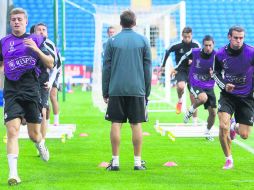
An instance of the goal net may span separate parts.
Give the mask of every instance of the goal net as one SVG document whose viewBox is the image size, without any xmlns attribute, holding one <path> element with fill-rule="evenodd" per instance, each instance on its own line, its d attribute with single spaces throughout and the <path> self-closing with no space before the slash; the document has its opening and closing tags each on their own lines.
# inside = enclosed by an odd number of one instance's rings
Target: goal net
<svg viewBox="0 0 254 190">
<path fill-rule="evenodd" d="M 170 64 L 172 64 L 171 57 L 168 60 L 166 67 L 165 76 L 161 75 L 160 69 L 161 61 L 164 54 L 165 50 L 172 42 L 177 41 L 181 38 L 181 32 L 185 24 L 185 2 L 181 1 L 180 3 L 171 5 L 155 5 L 142 9 L 132 7 L 137 17 L 137 26 L 133 29 L 146 36 L 150 42 L 152 53 L 153 72 L 152 79 L 152 89 L 149 101 L 148 111 L 153 112 L 165 112 L 172 111 L 171 101 L 172 102 L 171 88 L 172 84 L 168 73 L 170 72 Z M 94 17 L 95 19 L 95 33 L 94 61 L 93 70 L 92 97 L 94 105 L 102 111 L 105 111 L 106 105 L 103 101 L 102 94 L 101 79 L 102 81 L 102 58 L 103 44 L 106 40 L 106 30 L 108 26 L 113 26 L 117 29 L 118 33 L 121 29 L 119 25 L 121 12 L 129 8 L 125 6 L 106 6 L 96 5 Z"/>
</svg>

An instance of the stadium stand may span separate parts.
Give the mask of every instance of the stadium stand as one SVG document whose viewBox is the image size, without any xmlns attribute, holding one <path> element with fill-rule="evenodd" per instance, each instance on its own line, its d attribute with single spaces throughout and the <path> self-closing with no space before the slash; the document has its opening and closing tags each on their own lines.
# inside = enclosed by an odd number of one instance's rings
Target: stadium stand
<svg viewBox="0 0 254 190">
<path fill-rule="evenodd" d="M 216 42 L 216 49 L 227 43 L 227 33 L 228 29 L 231 25 L 238 24 L 246 28 L 246 42 L 252 44 L 254 37 L 254 22 L 252 18 L 253 16 L 254 2 L 249 0 L 228 1 L 222 0 L 209 0 L 205 1 L 195 0 L 186 0 L 186 25 L 192 26 L 194 33 L 194 38 L 201 41 L 205 34 L 209 34 L 213 35 Z M 95 29 L 93 16 L 78 9 L 66 3 L 66 40 L 65 64 L 81 64 L 89 66 L 93 64 L 93 54 Z M 53 0 L 38 0 L 35 4 L 33 0 L 14 0 L 14 7 L 22 7 L 28 10 L 29 18 L 29 27 L 35 23 L 40 22 L 46 22 L 49 28 L 50 39 L 53 39 Z M 95 10 L 94 5 L 123 5 L 127 6 L 130 5 L 130 0 L 92 0 L 90 4 L 86 1 L 72 0 L 72 2 L 76 3 L 94 13 Z M 180 0 L 153 0 L 152 5 L 162 5 L 178 3 Z M 59 47 L 61 47 L 61 16 L 59 18 Z M 59 7 L 59 15 L 61 15 L 61 6 Z M 102 29 L 106 32 L 107 25 Z M 106 34 L 102 39 L 106 40 Z M 177 18 L 180 15 L 176 14 Z"/>
</svg>

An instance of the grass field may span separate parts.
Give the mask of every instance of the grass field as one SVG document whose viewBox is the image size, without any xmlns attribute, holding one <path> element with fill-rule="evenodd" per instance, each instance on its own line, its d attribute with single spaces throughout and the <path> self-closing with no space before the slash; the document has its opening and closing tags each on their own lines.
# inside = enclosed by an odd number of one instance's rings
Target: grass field
<svg viewBox="0 0 254 190">
<path fill-rule="evenodd" d="M 25 140 L 20 140 L 19 168 L 19 172 L 22 182 L 18 187 L 7 187 L 8 169 L 6 155 L 5 145 L 1 139 L 0 144 L 0 190 L 7 189 L 38 190 L 50 189 L 54 190 L 99 189 L 148 189 L 203 190 L 218 190 L 253 189 L 254 185 L 254 158 L 252 154 L 235 144 L 233 144 L 233 152 L 235 167 L 234 169 L 227 171 L 221 169 L 224 163 L 224 157 L 218 139 L 213 142 L 209 142 L 202 138 L 177 138 L 175 142 L 170 141 L 167 137 L 163 137 L 156 133 L 153 126 L 156 119 L 166 122 L 182 122 L 183 115 L 176 116 L 175 113 L 150 113 L 150 122 L 143 124 L 143 131 L 149 132 L 152 135 L 144 137 L 142 158 L 146 160 L 148 169 L 145 171 L 133 171 L 133 150 L 131 140 L 131 131 L 128 125 L 124 125 L 122 129 L 122 133 L 120 157 L 120 163 L 121 171 L 117 172 L 109 172 L 104 169 L 97 166 L 104 161 L 108 162 L 111 158 L 111 149 L 109 137 L 110 123 L 104 120 L 104 114 L 95 109 L 92 105 L 90 92 L 81 92 L 80 88 L 75 88 L 73 94 L 67 94 L 67 101 L 61 104 L 61 110 L 60 119 L 62 123 L 77 123 L 77 130 L 73 138 L 63 143 L 59 140 L 47 140 L 47 144 L 49 148 L 51 156 L 50 161 L 46 163 L 42 161 L 36 155 L 35 145 L 31 141 Z M 163 164 L 168 161 L 172 161 L 177 163 L 178 167 L 164 167 Z M 1 118 L 0 138 L 2 139 L 5 133 L 5 129 Z M 246 142 L 250 146 L 254 147 L 253 134 Z M 201 118 L 206 119 L 202 108 L 199 113 Z M 88 133 L 89 137 L 80 137 L 79 133 Z"/>
</svg>

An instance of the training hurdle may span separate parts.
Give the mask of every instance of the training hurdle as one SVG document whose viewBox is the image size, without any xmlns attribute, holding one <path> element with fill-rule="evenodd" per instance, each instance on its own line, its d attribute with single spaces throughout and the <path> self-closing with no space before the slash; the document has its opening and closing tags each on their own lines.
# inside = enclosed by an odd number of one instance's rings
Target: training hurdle
<svg viewBox="0 0 254 190">
<path fill-rule="evenodd" d="M 182 123 L 160 123 L 159 120 L 157 120 L 154 126 L 155 130 L 163 136 L 168 135 L 169 137 L 171 136 L 172 138 L 179 137 L 207 137 L 207 134 L 205 134 L 207 127 L 207 123 L 197 123 L 194 127 L 193 123 L 186 123 L 188 124 Z M 211 131 L 210 129 L 210 134 L 209 136 L 217 137 L 219 134 L 219 129 L 214 127 L 212 127 Z"/>
<path fill-rule="evenodd" d="M 49 139 L 51 138 L 56 139 L 61 138 L 59 139 L 65 140 L 65 138 L 70 139 L 73 137 L 73 134 L 76 130 L 76 124 L 60 124 L 55 126 L 55 125 L 50 124 L 47 128 L 46 138 Z M 21 125 L 19 134 L 19 138 L 21 139 L 25 139 L 29 138 L 27 129 L 27 125 Z"/>
</svg>

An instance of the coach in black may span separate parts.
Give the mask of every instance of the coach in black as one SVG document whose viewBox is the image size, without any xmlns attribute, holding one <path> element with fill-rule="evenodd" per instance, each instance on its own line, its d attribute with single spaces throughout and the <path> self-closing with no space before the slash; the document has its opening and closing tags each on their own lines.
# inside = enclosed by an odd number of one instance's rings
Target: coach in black
<svg viewBox="0 0 254 190">
<path fill-rule="evenodd" d="M 146 108 L 146 102 L 150 93 L 151 85 L 151 53 L 150 46 L 147 39 L 143 36 L 133 31 L 132 29 L 136 24 L 136 16 L 130 9 L 122 13 L 120 17 L 122 29 L 120 33 L 110 38 L 107 43 L 104 57 L 103 66 L 102 83 L 103 97 L 108 106 L 105 118 L 112 122 L 111 132 L 110 135 L 112 147 L 112 160 L 107 169 L 116 171 L 119 170 L 119 155 L 120 135 L 120 131 L 122 124 L 129 120 L 132 130 L 132 139 L 134 147 L 134 170 L 145 170 L 144 162 L 141 161 L 142 133 L 141 123 L 147 121 Z"/>
<path fill-rule="evenodd" d="M 200 44 L 196 41 L 192 39 L 192 28 L 188 27 L 185 27 L 182 32 L 182 41 L 177 42 L 173 44 L 166 50 L 165 55 L 162 62 L 162 65 L 163 71 L 166 64 L 166 62 L 171 52 L 175 53 L 176 68 L 175 70 L 173 69 L 171 73 L 171 75 L 175 75 L 177 82 L 177 86 L 178 102 L 176 106 L 176 113 L 179 114 L 181 113 L 182 103 L 182 96 L 184 92 L 185 87 L 188 82 L 189 63 L 189 59 L 185 59 L 181 65 L 178 65 L 183 56 L 193 48 L 200 48 Z M 195 98 L 191 96 L 192 104 L 195 102 Z M 196 114 L 195 112 L 193 118 L 197 118 Z"/>
<path fill-rule="evenodd" d="M 221 146 L 226 157 L 226 162 L 223 169 L 231 169 L 233 166 L 233 160 L 231 152 L 231 141 L 235 136 L 229 133 L 236 131 L 243 139 L 247 139 L 250 132 L 250 128 L 253 124 L 254 106 L 254 102 L 252 94 L 253 88 L 254 57 L 254 48 L 244 43 L 244 29 L 238 26 L 234 26 L 229 29 L 228 36 L 230 43 L 216 52 L 214 67 L 214 78 L 217 84 L 222 89 L 220 96 L 218 108 L 218 113 L 220 125 L 220 130 L 219 135 Z M 230 120 L 233 114 L 234 114 L 237 125 L 233 126 L 230 132 Z"/>
</svg>

